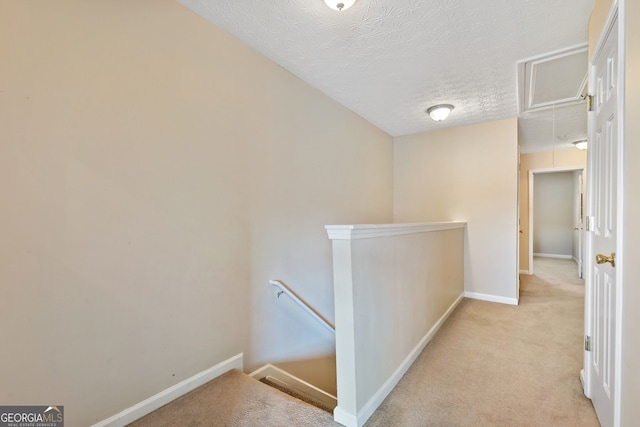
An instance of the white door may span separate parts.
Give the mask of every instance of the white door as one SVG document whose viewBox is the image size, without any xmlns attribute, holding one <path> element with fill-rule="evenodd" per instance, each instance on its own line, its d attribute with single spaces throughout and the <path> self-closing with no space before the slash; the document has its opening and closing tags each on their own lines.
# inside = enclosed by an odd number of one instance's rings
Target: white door
<svg viewBox="0 0 640 427">
<path fill-rule="evenodd" d="M 591 119 L 591 137 L 588 155 L 591 187 L 589 193 L 589 245 L 587 253 L 590 259 L 586 266 L 590 269 L 587 279 L 589 291 L 591 348 L 589 365 L 589 393 L 601 424 L 605 427 L 615 426 L 614 409 L 616 402 L 616 327 L 616 277 L 615 258 L 617 235 L 617 167 L 619 135 L 618 130 L 618 60 L 618 25 L 616 19 L 602 47 L 597 53 L 591 69 L 594 109 Z"/>
</svg>

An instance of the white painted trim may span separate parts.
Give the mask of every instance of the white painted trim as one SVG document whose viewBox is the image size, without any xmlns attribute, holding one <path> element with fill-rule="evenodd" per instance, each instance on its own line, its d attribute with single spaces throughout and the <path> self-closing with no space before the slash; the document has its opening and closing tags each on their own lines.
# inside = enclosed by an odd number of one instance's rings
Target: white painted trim
<svg viewBox="0 0 640 427">
<path fill-rule="evenodd" d="M 466 226 L 466 222 L 461 222 L 454 221 L 450 222 L 414 223 L 382 224 L 367 224 L 345 225 L 326 225 L 325 228 L 328 234 L 329 239 L 334 240 L 349 240 L 379 237 L 383 237 L 417 233 L 463 228 Z"/>
<path fill-rule="evenodd" d="M 527 62 L 537 61 L 541 59 L 549 58 L 554 57 L 561 57 L 566 56 L 566 54 L 583 48 L 588 49 L 588 43 L 581 43 L 564 48 L 552 51 L 547 53 L 541 54 L 536 55 L 519 60 L 517 64 L 523 64 Z"/>
<path fill-rule="evenodd" d="M 344 426 L 349 427 L 358 427 L 358 417 L 348 412 L 337 406 L 334 410 L 334 421 Z"/>
<path fill-rule="evenodd" d="M 467 298 L 480 300 L 492 302 L 505 304 L 512 305 L 518 305 L 518 300 L 515 298 L 510 298 L 498 296 L 479 293 L 465 291 L 463 295 Z"/>
<path fill-rule="evenodd" d="M 393 373 L 355 416 L 337 407 L 334 411 L 334 420 L 339 423 L 347 427 L 362 427 L 384 400 L 398 383 L 402 377 L 407 371 L 451 314 L 464 298 L 463 292 L 459 296 L 424 336 Z"/>
<path fill-rule="evenodd" d="M 624 148 L 627 143 L 626 139 L 625 122 L 626 78 L 626 63 L 627 59 L 626 50 L 626 29 L 627 23 L 626 4 L 627 0 L 620 0 L 616 13 L 618 22 L 618 86 L 617 109 L 619 132 L 618 146 L 617 173 L 617 215 L 616 224 L 617 228 L 616 237 L 616 252 L 620 263 L 616 265 L 617 290 L 616 295 L 616 314 L 615 318 L 616 326 L 615 344 L 616 348 L 614 377 L 615 381 L 614 392 L 614 425 L 622 425 L 622 356 L 623 304 L 625 289 L 625 285 L 623 281 L 626 259 L 623 249 L 625 240 L 624 203 L 625 186 L 624 181 Z M 619 2 L 613 0 L 614 5 Z"/>
<path fill-rule="evenodd" d="M 533 206 L 534 198 L 533 194 L 534 188 L 534 171 L 529 168 L 528 177 L 528 221 L 529 223 L 527 232 L 528 236 L 528 262 L 529 270 L 533 272 L 533 238 L 534 234 L 533 225 L 533 215 L 534 211 Z"/>
<path fill-rule="evenodd" d="M 582 171 L 586 168 L 582 166 L 571 166 L 569 167 L 560 167 L 544 168 L 530 169 L 529 171 L 535 174 L 556 173 L 567 172 Z"/>
<path fill-rule="evenodd" d="M 267 364 L 248 375 L 258 380 L 266 377 L 277 380 L 275 382 L 295 392 L 314 400 L 318 401 L 326 406 L 335 408 L 337 405 L 337 398 L 334 396 L 303 380 L 271 364 Z"/>
<path fill-rule="evenodd" d="M 532 272 L 528 270 L 520 270 L 520 274 L 531 275 L 532 275 Z"/>
<path fill-rule="evenodd" d="M 533 253 L 534 257 L 548 258 L 563 259 L 574 259 L 572 255 L 557 254 L 539 253 Z"/>
<path fill-rule="evenodd" d="M 239 354 L 178 383 L 108 418 L 93 425 L 92 427 L 122 427 L 127 425 L 197 388 L 233 369 L 243 370 L 243 353 Z"/>
<path fill-rule="evenodd" d="M 589 398 L 590 396 L 588 393 L 588 391 L 585 384 L 585 370 L 583 369 L 581 369 L 579 375 L 582 388 L 585 395 L 585 396 Z"/>
<path fill-rule="evenodd" d="M 593 234 L 591 230 L 585 233 L 585 258 L 584 262 L 585 296 L 584 336 L 592 336 L 592 328 L 591 324 L 593 315 L 592 305 L 593 301 L 591 297 L 592 293 L 592 245 Z M 586 221 L 585 228 L 588 231 L 590 222 L 589 218 L 593 215 L 595 203 L 593 196 L 593 188 L 595 183 L 593 170 L 595 172 L 592 150 L 587 150 L 587 167 L 590 172 L 587 174 L 585 217 Z M 596 55 L 602 48 L 604 40 L 603 35 L 609 32 L 611 23 L 608 16 L 604 29 L 599 36 L 589 64 L 589 86 L 590 94 L 595 93 L 595 80 L 594 69 L 596 66 Z M 592 398 L 591 359 L 591 352 L 583 348 L 584 395 L 589 398 Z M 593 141 L 595 134 L 595 112 L 588 112 L 588 141 Z"/>
</svg>

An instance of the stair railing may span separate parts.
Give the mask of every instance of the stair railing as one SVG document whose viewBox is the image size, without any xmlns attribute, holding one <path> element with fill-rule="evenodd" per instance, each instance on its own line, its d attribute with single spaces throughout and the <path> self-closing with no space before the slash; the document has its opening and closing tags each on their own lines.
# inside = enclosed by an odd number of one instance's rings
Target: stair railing
<svg viewBox="0 0 640 427">
<path fill-rule="evenodd" d="M 306 302 L 285 285 L 282 281 L 278 280 L 269 280 L 269 284 L 270 284 L 278 289 L 277 294 L 278 299 L 282 294 L 286 295 L 302 308 L 317 321 L 320 323 L 327 329 L 335 335 L 335 327 L 325 318 L 314 309 Z"/>
</svg>

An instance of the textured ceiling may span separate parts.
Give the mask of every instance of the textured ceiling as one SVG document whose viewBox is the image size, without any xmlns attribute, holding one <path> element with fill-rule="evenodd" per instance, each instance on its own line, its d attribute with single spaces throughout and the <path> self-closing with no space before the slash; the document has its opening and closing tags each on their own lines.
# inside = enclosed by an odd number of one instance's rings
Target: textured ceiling
<svg viewBox="0 0 640 427">
<path fill-rule="evenodd" d="M 523 59 L 585 43 L 587 39 L 587 27 L 594 0 L 358 0 L 352 8 L 339 12 L 329 9 L 322 0 L 178 0 L 184 5 L 388 133 L 397 136 L 518 116 L 517 63 Z M 456 107 L 446 122 L 435 123 L 426 116 L 425 109 L 437 103 L 450 103 Z M 520 138 L 548 118 L 548 112 L 528 113 L 529 123 L 520 124 Z M 534 144 L 538 137 L 531 137 L 528 145 Z"/>
</svg>

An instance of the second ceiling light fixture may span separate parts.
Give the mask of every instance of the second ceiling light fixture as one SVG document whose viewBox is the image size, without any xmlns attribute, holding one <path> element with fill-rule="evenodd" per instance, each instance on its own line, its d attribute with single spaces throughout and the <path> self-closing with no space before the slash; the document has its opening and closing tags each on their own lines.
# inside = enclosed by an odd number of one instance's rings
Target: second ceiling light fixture
<svg viewBox="0 0 640 427">
<path fill-rule="evenodd" d="M 325 4 L 332 9 L 339 11 L 345 10 L 352 6 L 355 2 L 357 0 L 324 0 Z"/>
</svg>

